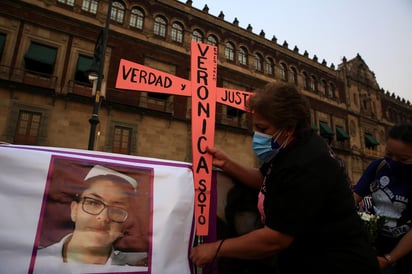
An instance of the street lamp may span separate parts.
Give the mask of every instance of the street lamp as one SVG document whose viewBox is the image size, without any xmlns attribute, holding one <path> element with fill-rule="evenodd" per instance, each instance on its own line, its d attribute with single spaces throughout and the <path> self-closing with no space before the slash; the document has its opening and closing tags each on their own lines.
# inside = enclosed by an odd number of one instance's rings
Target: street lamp
<svg viewBox="0 0 412 274">
<path fill-rule="evenodd" d="M 92 82 L 95 81 L 99 78 L 99 74 L 94 71 L 90 70 L 89 74 L 88 75 L 89 82 L 90 81 Z"/>
<path fill-rule="evenodd" d="M 92 117 L 89 120 L 90 126 L 90 130 L 88 146 L 88 150 L 94 150 L 94 145 L 97 125 L 99 124 L 99 116 L 98 116 L 100 105 L 102 100 L 101 96 L 102 92 L 103 70 L 106 50 L 109 27 L 111 16 L 112 0 L 108 0 L 108 10 L 106 19 L 105 28 L 101 31 L 96 43 L 94 52 L 93 61 L 91 68 L 90 67 L 88 78 L 93 84 L 94 97 Z"/>
</svg>

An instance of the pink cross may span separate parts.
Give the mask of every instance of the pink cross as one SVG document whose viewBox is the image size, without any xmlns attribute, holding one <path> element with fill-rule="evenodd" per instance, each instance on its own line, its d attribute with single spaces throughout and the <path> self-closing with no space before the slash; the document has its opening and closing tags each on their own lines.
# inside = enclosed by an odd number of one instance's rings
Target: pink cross
<svg viewBox="0 0 412 274">
<path fill-rule="evenodd" d="M 217 47 L 210 45 L 192 41 L 191 46 L 191 81 L 186 80 L 164 72 L 123 59 L 121 59 L 115 88 L 141 91 L 171 94 L 192 97 L 192 147 L 193 155 L 192 164 L 195 188 L 195 203 L 196 233 L 199 237 L 208 235 L 210 202 L 210 194 L 212 175 L 212 156 L 206 152 L 206 147 L 214 147 L 214 135 L 215 125 L 216 103 L 220 103 L 231 106 L 238 109 L 246 110 L 246 102 L 248 98 L 252 93 L 247 91 L 230 90 L 230 89 L 216 87 L 217 77 Z"/>
</svg>

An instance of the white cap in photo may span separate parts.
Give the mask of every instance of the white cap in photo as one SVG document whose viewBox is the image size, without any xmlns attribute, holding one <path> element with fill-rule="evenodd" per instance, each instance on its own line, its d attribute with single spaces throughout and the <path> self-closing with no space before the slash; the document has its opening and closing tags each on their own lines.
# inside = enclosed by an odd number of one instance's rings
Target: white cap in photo
<svg viewBox="0 0 412 274">
<path fill-rule="evenodd" d="M 100 165 L 96 165 L 92 168 L 91 168 L 87 175 L 85 176 L 84 180 L 87 180 L 97 176 L 106 175 L 113 175 L 121 178 L 125 180 L 131 184 L 134 190 L 135 191 L 136 191 L 137 185 L 137 181 L 131 177 L 111 169 L 105 167 Z"/>
</svg>

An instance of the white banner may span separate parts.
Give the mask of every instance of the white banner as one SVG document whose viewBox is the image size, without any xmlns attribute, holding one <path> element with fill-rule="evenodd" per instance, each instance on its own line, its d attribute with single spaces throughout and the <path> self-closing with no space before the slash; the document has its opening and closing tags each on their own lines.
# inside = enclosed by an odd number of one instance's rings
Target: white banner
<svg viewBox="0 0 412 274">
<path fill-rule="evenodd" d="M 187 255 L 194 239 L 194 188 L 191 164 L 187 163 L 99 152 L 45 147 L 36 147 L 9 145 L 0 145 L 0 247 L 0 273 L 54 273 L 134 273 L 179 274 L 194 273 Z"/>
</svg>

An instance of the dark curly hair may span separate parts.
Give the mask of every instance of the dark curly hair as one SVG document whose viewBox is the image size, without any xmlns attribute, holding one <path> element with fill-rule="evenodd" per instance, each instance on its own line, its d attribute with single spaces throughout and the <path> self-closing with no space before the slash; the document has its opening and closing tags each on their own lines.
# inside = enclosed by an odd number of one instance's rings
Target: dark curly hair
<svg viewBox="0 0 412 274">
<path fill-rule="evenodd" d="M 309 104 L 305 96 L 299 92 L 295 86 L 283 83 L 271 82 L 266 85 L 263 89 L 255 91 L 248 101 L 247 106 L 251 112 L 256 112 L 274 125 L 279 128 L 300 130 L 305 129 L 310 127 L 310 109 Z"/>
<path fill-rule="evenodd" d="M 406 124 L 401 124 L 393 126 L 389 131 L 388 136 L 389 139 L 397 140 L 402 142 L 406 144 L 412 144 L 412 124 L 410 123 L 404 123 Z"/>
</svg>

